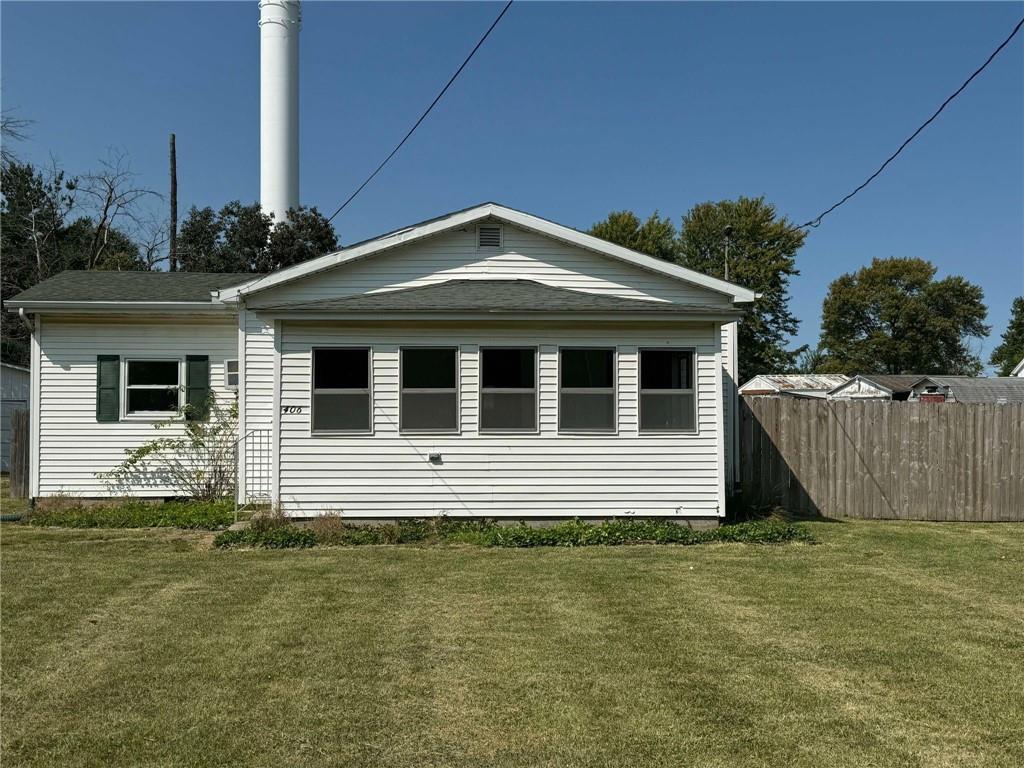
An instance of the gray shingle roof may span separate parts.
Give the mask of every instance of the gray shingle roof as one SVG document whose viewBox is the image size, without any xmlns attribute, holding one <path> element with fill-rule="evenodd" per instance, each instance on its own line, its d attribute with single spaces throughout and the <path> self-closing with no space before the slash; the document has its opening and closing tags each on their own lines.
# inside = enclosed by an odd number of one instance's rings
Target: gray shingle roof
<svg viewBox="0 0 1024 768">
<path fill-rule="evenodd" d="M 957 402 L 966 403 L 1024 403 L 1024 377 L 994 377 L 938 376 L 928 376 L 918 380 L 926 380 L 942 387 L 948 387 Z"/>
<path fill-rule="evenodd" d="M 9 299 L 7 303 L 13 306 L 32 301 L 103 302 L 129 301 L 136 302 L 211 302 L 210 292 L 256 278 L 256 274 L 238 273 L 153 272 L 68 270 L 46 280 Z"/>
<path fill-rule="evenodd" d="M 668 314 L 673 315 L 706 314 L 710 311 L 707 306 L 687 305 L 576 291 L 522 279 L 460 279 L 417 287 L 308 302 L 276 305 L 266 308 L 272 310 L 370 313 L 379 312 L 477 312 L 494 313 L 517 312 L 633 312 Z"/>
</svg>

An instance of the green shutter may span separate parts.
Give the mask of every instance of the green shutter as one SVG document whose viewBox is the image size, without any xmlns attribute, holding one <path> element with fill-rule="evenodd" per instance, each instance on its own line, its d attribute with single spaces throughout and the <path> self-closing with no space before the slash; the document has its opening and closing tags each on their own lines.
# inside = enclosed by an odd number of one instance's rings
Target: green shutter
<svg viewBox="0 0 1024 768">
<path fill-rule="evenodd" d="M 98 355 L 97 361 L 96 410 L 96 421 L 101 422 L 119 422 L 120 406 L 119 398 L 120 392 L 120 358 L 116 355 Z"/>
<path fill-rule="evenodd" d="M 208 417 L 210 390 L 210 369 L 208 356 L 200 356 L 188 355 L 186 359 L 186 403 L 189 407 L 186 418 L 191 421 L 198 420 L 204 420 Z"/>
</svg>

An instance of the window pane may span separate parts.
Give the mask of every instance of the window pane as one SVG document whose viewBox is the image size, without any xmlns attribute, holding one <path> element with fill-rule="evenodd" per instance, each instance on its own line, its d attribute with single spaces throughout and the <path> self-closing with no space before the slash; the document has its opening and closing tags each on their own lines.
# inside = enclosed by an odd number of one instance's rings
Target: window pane
<svg viewBox="0 0 1024 768">
<path fill-rule="evenodd" d="M 447 388 L 454 389 L 456 385 L 456 349 L 402 349 L 402 388 Z"/>
<path fill-rule="evenodd" d="M 177 389 L 128 389 L 127 394 L 127 412 L 151 412 L 155 411 L 170 412 L 176 412 L 178 408 L 179 393 Z"/>
<path fill-rule="evenodd" d="M 560 351 L 561 378 L 561 388 L 611 388 L 614 384 L 614 351 L 609 349 L 564 349 Z"/>
<path fill-rule="evenodd" d="M 128 361 L 128 385 L 159 385 L 178 386 L 179 365 L 178 361 Z"/>
<path fill-rule="evenodd" d="M 692 370 L 692 352 L 669 350 L 641 350 L 641 389 L 693 389 Z"/>
<path fill-rule="evenodd" d="M 679 394 L 660 394 L 640 393 L 640 430 L 684 430 L 691 431 L 695 429 L 695 402 L 693 393 Z"/>
<path fill-rule="evenodd" d="M 314 389 L 367 389 L 369 385 L 368 369 L 369 349 L 317 349 L 313 351 L 314 379 Z"/>
<path fill-rule="evenodd" d="M 346 394 L 313 394 L 313 430 L 370 431 L 370 422 L 369 393 Z"/>
<path fill-rule="evenodd" d="M 482 388 L 534 388 L 536 384 L 535 369 L 535 349 L 483 349 L 481 353 L 482 357 Z"/>
<path fill-rule="evenodd" d="M 480 424 L 482 430 L 532 430 L 536 428 L 536 404 L 535 393 L 493 393 L 483 392 L 481 396 L 481 405 Z"/>
<path fill-rule="evenodd" d="M 226 369 L 229 374 L 238 372 L 238 359 L 225 360 Z"/>
<path fill-rule="evenodd" d="M 562 393 L 559 400 L 559 429 L 578 430 L 614 430 L 614 395 L 610 393 L 592 394 Z"/>
<path fill-rule="evenodd" d="M 401 397 L 400 411 L 401 430 L 457 431 L 457 394 L 452 393 L 403 393 Z"/>
</svg>

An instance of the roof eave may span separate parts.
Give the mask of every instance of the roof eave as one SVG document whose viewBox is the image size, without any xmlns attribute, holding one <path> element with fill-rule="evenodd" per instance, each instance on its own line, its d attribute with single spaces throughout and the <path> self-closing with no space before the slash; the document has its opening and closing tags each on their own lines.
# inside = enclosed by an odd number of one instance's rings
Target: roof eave
<svg viewBox="0 0 1024 768">
<path fill-rule="evenodd" d="M 503 310 L 479 311 L 432 311 L 428 310 L 376 312 L 275 310 L 259 309 L 259 313 L 285 320 L 357 320 L 375 322 L 394 322 L 414 320 L 457 321 L 489 320 L 496 321 L 549 320 L 577 320 L 591 322 L 668 322 L 677 323 L 700 322 L 729 322 L 736 319 L 736 314 L 729 312 L 719 313 L 713 312 L 697 314 L 650 312 L 532 311 Z"/>
<path fill-rule="evenodd" d="M 221 314 L 234 312 L 234 307 L 219 302 L 127 301 L 14 301 L 4 302 L 7 309 L 23 309 L 27 312 L 35 314 L 42 313 L 98 313 L 121 312 L 179 312 Z"/>
</svg>

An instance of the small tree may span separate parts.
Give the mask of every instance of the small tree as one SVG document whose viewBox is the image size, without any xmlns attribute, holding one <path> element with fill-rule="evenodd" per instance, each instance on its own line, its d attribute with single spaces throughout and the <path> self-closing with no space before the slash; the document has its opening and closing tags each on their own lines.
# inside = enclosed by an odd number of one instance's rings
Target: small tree
<svg viewBox="0 0 1024 768">
<path fill-rule="evenodd" d="M 183 429 L 180 434 L 156 438 L 134 449 L 127 449 L 124 461 L 108 472 L 98 474 L 115 492 L 142 483 L 166 485 L 175 488 L 184 496 L 207 501 L 223 498 L 234 490 L 237 460 L 238 405 L 234 401 L 227 407 L 220 405 L 212 396 L 207 407 L 208 417 L 204 419 L 188 419 L 195 411 L 187 404 L 183 410 L 184 423 L 179 415 L 154 424 L 156 430 Z"/>
<path fill-rule="evenodd" d="M 989 363 L 997 367 L 997 376 L 1010 376 L 1012 371 L 1024 356 L 1024 296 L 1016 298 L 1012 304 L 1011 317 L 1006 330 L 1002 335 L 1002 342 L 993 350 Z"/>
</svg>

